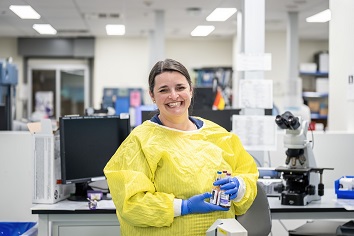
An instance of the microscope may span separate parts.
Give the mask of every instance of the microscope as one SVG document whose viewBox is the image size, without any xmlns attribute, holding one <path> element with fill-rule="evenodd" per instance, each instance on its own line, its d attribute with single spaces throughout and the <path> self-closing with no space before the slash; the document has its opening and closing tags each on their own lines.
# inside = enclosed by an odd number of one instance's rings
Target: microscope
<svg viewBox="0 0 354 236">
<path fill-rule="evenodd" d="M 299 117 L 295 117 L 291 112 L 287 111 L 284 114 L 276 116 L 275 121 L 279 128 L 287 130 L 284 137 L 284 147 L 287 148 L 285 166 L 278 167 L 275 170 L 282 173 L 283 183 L 283 190 L 281 194 L 281 205 L 306 205 L 315 200 L 319 200 L 324 194 L 324 185 L 322 182 L 322 174 L 325 169 L 334 169 L 332 168 L 317 168 L 314 156 L 313 154 L 311 142 L 307 138 L 308 122 Z"/>
</svg>

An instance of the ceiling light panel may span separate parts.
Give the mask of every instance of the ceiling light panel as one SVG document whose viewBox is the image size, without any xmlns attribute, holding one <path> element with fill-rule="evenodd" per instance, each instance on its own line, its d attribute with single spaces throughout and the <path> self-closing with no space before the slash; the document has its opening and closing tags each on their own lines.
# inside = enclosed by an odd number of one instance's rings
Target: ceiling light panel
<svg viewBox="0 0 354 236">
<path fill-rule="evenodd" d="M 225 21 L 229 18 L 238 11 L 237 10 L 236 8 L 217 8 L 205 19 L 208 21 Z"/>
<path fill-rule="evenodd" d="M 191 32 L 191 36 L 203 36 L 201 37 L 209 35 L 213 30 L 214 32 L 215 27 L 214 26 L 201 25 L 199 26 L 198 26 Z"/>
<path fill-rule="evenodd" d="M 45 35 L 54 35 L 58 32 L 49 24 L 35 24 L 33 25 L 33 29 L 34 29 L 39 33 Z"/>
<path fill-rule="evenodd" d="M 40 19 L 40 16 L 31 6 L 27 5 L 12 5 L 8 8 L 12 11 L 22 19 Z"/>
<path fill-rule="evenodd" d="M 331 20 L 331 12 L 328 8 L 327 10 L 321 12 L 314 15 L 310 17 L 306 18 L 306 22 L 313 23 L 322 23 L 327 22 Z"/>
<path fill-rule="evenodd" d="M 123 25 L 119 25 L 109 24 L 107 25 L 106 26 L 106 31 L 107 35 L 124 35 L 125 33 L 125 26 Z"/>
</svg>

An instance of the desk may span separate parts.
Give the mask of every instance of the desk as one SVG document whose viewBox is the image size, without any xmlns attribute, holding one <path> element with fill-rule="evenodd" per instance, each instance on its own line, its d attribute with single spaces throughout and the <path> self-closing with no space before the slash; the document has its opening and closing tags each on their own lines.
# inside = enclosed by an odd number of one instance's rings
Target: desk
<svg viewBox="0 0 354 236">
<path fill-rule="evenodd" d="M 95 236 L 99 235 L 106 236 L 120 236 L 120 227 L 115 213 L 115 209 L 104 209 L 88 210 L 88 202 L 76 202 L 65 200 L 54 204 L 36 204 L 31 209 L 33 214 L 38 214 L 38 236 L 69 236 L 76 235 Z"/>
<path fill-rule="evenodd" d="M 309 204 L 305 206 L 297 206 L 281 205 L 281 200 L 277 197 L 268 197 L 269 206 L 271 210 L 272 220 L 287 219 L 354 219 L 354 210 L 346 210 L 344 206 L 340 202 L 341 200 L 336 198 L 335 194 L 334 189 L 325 189 L 325 194 L 317 201 L 313 201 Z M 354 206 L 354 199 L 353 204 Z"/>
<path fill-rule="evenodd" d="M 46 236 L 50 235 L 57 236 L 77 235 L 94 236 L 98 235 L 111 236 L 120 236 L 119 227 L 119 223 L 116 216 L 114 207 L 106 209 L 89 210 L 86 202 L 73 202 L 65 200 L 52 205 L 46 205 L 40 204 L 34 205 L 31 209 L 33 214 L 38 214 L 38 236 Z M 318 201 L 314 201 L 305 206 L 293 206 L 281 205 L 279 198 L 273 197 L 268 198 L 269 203 L 273 220 L 286 219 L 354 219 L 354 211 L 348 211 L 337 201 L 333 189 L 325 189 L 325 195 Z"/>
</svg>

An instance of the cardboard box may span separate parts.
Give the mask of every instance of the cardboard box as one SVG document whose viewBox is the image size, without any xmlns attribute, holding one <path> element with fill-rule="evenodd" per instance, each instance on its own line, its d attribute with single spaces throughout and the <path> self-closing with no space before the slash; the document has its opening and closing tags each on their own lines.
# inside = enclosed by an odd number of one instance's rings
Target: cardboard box
<svg viewBox="0 0 354 236">
<path fill-rule="evenodd" d="M 206 236 L 247 236 L 248 234 L 247 230 L 235 219 L 219 219 L 214 222 L 214 223 L 206 232 Z"/>
<path fill-rule="evenodd" d="M 32 154 L 33 158 L 34 176 L 34 181 L 32 201 L 34 203 L 52 204 L 65 199 L 69 197 L 71 192 L 74 190 L 74 185 L 61 185 L 61 175 L 59 135 L 53 135 L 51 120 L 45 119 L 38 123 L 32 123 L 27 125 L 32 135 L 33 150 Z"/>
<path fill-rule="evenodd" d="M 309 100 L 307 106 L 308 104 L 308 108 L 309 107 L 311 112 L 315 113 L 319 113 L 320 109 L 320 101 L 314 100 Z"/>
</svg>

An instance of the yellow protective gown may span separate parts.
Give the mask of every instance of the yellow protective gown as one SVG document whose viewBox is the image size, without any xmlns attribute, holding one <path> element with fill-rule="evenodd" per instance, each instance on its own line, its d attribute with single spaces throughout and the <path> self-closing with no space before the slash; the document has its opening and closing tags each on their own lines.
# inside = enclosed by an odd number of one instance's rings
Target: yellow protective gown
<svg viewBox="0 0 354 236">
<path fill-rule="evenodd" d="M 179 235 L 188 236 L 205 235 L 206 230 L 218 219 L 225 218 L 231 218 L 245 213 L 252 203 L 256 195 L 256 182 L 258 178 L 258 170 L 253 158 L 245 151 L 239 139 L 235 134 L 228 132 L 223 128 L 210 121 L 200 118 L 204 123 L 203 127 L 194 131 L 181 131 L 173 129 L 148 121 L 135 128 L 128 137 L 120 146 L 106 166 L 104 170 L 120 224 L 122 236 L 162 236 Z M 246 185 L 245 196 L 238 202 L 234 202 L 229 211 L 221 211 L 204 214 L 191 214 L 183 216 L 174 217 L 174 210 L 173 206 L 174 198 L 187 199 L 195 195 L 211 191 L 218 170 L 228 170 L 234 176 L 242 177 Z"/>
</svg>

